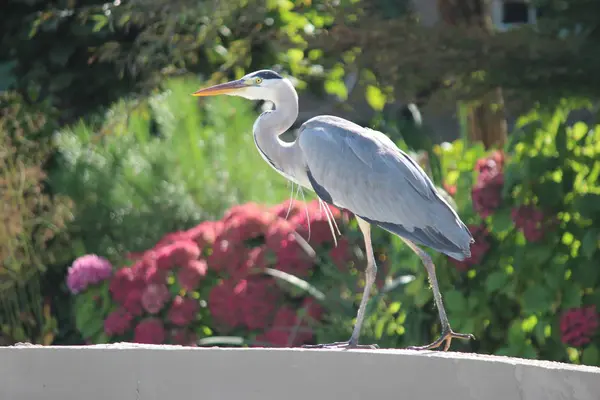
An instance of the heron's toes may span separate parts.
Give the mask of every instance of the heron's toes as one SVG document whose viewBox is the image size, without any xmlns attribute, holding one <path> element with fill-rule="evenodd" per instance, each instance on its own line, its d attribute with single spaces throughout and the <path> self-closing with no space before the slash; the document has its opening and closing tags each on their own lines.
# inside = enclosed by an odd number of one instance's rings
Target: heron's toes
<svg viewBox="0 0 600 400">
<path fill-rule="evenodd" d="M 307 345 L 303 345 L 302 348 L 315 349 L 377 349 L 380 347 L 376 344 L 366 345 L 357 344 L 347 341 L 343 342 L 336 342 L 327 344 Z"/>
<path fill-rule="evenodd" d="M 449 326 L 440 336 L 438 339 L 430 344 L 422 346 L 411 346 L 406 349 L 413 350 L 428 350 L 435 349 L 439 347 L 444 343 L 444 351 L 448 351 L 450 347 L 452 339 L 470 340 L 474 340 L 475 336 L 471 334 L 466 334 L 453 332 Z"/>
</svg>

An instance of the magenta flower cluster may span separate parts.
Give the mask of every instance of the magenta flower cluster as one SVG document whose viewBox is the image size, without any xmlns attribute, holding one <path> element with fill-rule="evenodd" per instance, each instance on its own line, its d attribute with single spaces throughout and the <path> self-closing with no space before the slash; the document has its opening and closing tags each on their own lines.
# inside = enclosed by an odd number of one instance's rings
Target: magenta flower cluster
<svg viewBox="0 0 600 400">
<path fill-rule="evenodd" d="M 66 281 L 69 289 L 71 293 L 75 294 L 85 290 L 88 286 L 97 284 L 111 277 L 113 269 L 112 264 L 106 259 L 93 254 L 89 254 L 77 258 L 69 269 Z"/>
</svg>

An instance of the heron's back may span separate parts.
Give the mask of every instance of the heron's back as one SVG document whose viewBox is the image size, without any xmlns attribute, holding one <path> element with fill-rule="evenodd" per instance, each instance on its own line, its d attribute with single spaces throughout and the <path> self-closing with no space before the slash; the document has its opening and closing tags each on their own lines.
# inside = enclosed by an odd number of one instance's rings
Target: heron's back
<svg viewBox="0 0 600 400">
<path fill-rule="evenodd" d="M 300 128 L 298 144 L 302 151 L 311 185 L 319 197 L 351 212 L 371 223 L 421 245 L 425 245 L 459 260 L 470 257 L 470 245 L 473 241 L 471 233 L 456 213 L 437 191 L 429 178 L 416 162 L 403 152 L 383 133 L 368 129 L 341 118 L 330 116 L 319 116 L 308 121 Z"/>
</svg>

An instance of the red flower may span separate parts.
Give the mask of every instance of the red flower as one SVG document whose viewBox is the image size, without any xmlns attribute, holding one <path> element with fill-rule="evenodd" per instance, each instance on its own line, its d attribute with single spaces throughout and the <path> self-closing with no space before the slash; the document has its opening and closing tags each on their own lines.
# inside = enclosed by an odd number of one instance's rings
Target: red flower
<svg viewBox="0 0 600 400">
<path fill-rule="evenodd" d="M 162 284 L 149 284 L 146 288 L 142 294 L 141 301 L 142 306 L 148 313 L 153 314 L 160 312 L 169 299 L 170 295 L 169 291 L 166 285 Z"/>
<path fill-rule="evenodd" d="M 279 247 L 276 251 L 277 261 L 277 269 L 299 277 L 305 277 L 309 275 L 314 265 L 313 261 L 309 255 L 305 251 L 300 244 L 296 241 L 295 236 L 291 238 L 280 242 Z"/>
<path fill-rule="evenodd" d="M 299 234 L 313 246 L 317 246 L 326 243 L 333 242 L 332 226 L 335 233 L 335 227 L 332 220 L 330 228 L 327 216 L 328 214 L 324 207 L 329 207 L 336 222 L 339 222 L 341 218 L 341 213 L 337 208 L 328 205 L 320 206 L 318 200 L 307 204 L 308 212 L 308 218 L 306 212 L 299 213 L 293 217 L 290 221 L 297 225 L 297 230 Z"/>
<path fill-rule="evenodd" d="M 207 246 L 212 246 L 214 243 L 218 235 L 223 231 L 224 225 L 222 221 L 206 221 L 187 231 L 189 239 L 193 240 L 201 249 Z"/>
<path fill-rule="evenodd" d="M 190 260 L 179 270 L 178 275 L 178 279 L 180 286 L 184 289 L 188 291 L 192 291 L 196 289 L 202 277 L 206 276 L 207 268 L 207 263 L 203 260 Z"/>
<path fill-rule="evenodd" d="M 523 231 L 525 238 L 530 242 L 536 242 L 544 238 L 545 231 L 549 228 L 553 221 L 548 221 L 543 212 L 532 205 L 528 205 L 526 206 L 521 206 L 512 210 L 511 215 L 516 227 Z"/>
<path fill-rule="evenodd" d="M 236 276 L 240 271 L 245 269 L 247 249 L 243 243 L 238 243 L 218 237 L 212 249 L 212 253 L 208 256 L 207 261 L 208 267 L 213 270 L 218 272 L 223 271 L 228 272 L 230 276 Z"/>
<path fill-rule="evenodd" d="M 135 274 L 136 278 L 142 281 L 146 284 L 150 284 L 154 283 L 158 284 L 162 284 L 166 282 L 167 272 L 166 270 L 162 270 L 157 268 L 155 259 L 154 261 L 151 256 L 145 255 L 142 259 L 138 261 L 131 267 Z"/>
<path fill-rule="evenodd" d="M 160 344 L 164 342 L 166 335 L 164 325 L 159 319 L 153 318 L 142 320 L 136 327 L 134 333 L 134 337 L 133 342 L 137 343 L 152 344 Z"/>
<path fill-rule="evenodd" d="M 157 268 L 165 271 L 169 270 L 174 267 L 171 255 L 172 255 L 172 247 L 167 245 L 159 248 L 153 251 L 153 257 L 155 261 Z"/>
<path fill-rule="evenodd" d="M 502 169 L 504 161 L 504 157 L 502 152 L 495 152 L 488 158 L 477 160 L 476 169 L 479 173 L 476 183 L 472 190 L 472 200 L 474 208 L 482 218 L 485 218 L 493 213 L 500 205 L 502 200 L 501 195 L 504 184 Z"/>
<path fill-rule="evenodd" d="M 219 237 L 235 243 L 243 242 L 248 240 L 257 238 L 264 235 L 269 225 L 275 218 L 273 215 L 261 209 L 252 209 L 243 213 L 238 212 L 225 218 L 225 228 Z"/>
<path fill-rule="evenodd" d="M 197 335 L 194 333 L 186 329 L 181 329 L 177 328 L 172 330 L 171 335 L 171 339 L 172 343 L 184 346 L 195 347 L 197 346 Z"/>
<path fill-rule="evenodd" d="M 456 267 L 460 271 L 466 271 L 470 268 L 481 263 L 491 246 L 489 232 L 484 225 L 468 225 L 468 228 L 472 235 L 475 241 L 471 246 L 471 257 L 461 261 L 450 258 L 450 260 Z"/>
<path fill-rule="evenodd" d="M 135 288 L 128 293 L 125 301 L 123 305 L 126 310 L 133 316 L 140 316 L 143 312 L 142 304 L 141 300 L 143 291 L 141 288 Z"/>
<path fill-rule="evenodd" d="M 303 203 L 298 201 L 294 201 L 289 199 L 271 208 L 270 212 L 281 218 L 288 220 L 292 218 L 300 213 L 304 211 Z"/>
<path fill-rule="evenodd" d="M 187 325 L 194 320 L 198 311 L 199 306 L 197 301 L 191 298 L 176 296 L 169 310 L 168 314 L 168 318 L 170 322 L 174 324 L 179 326 L 183 326 Z"/>
<path fill-rule="evenodd" d="M 176 232 L 168 233 L 159 240 L 156 244 L 154 248 L 158 249 L 165 246 L 176 243 L 181 241 L 185 241 L 190 239 L 188 231 L 178 231 Z"/>
<path fill-rule="evenodd" d="M 560 320 L 561 339 L 564 344 L 576 347 L 581 347 L 590 342 L 593 335 L 596 333 L 599 323 L 596 307 L 593 305 L 588 307 L 570 309 L 563 314 Z"/>
<path fill-rule="evenodd" d="M 255 247 L 248 251 L 247 255 L 246 264 L 246 270 L 263 271 L 267 266 L 266 253 L 267 251 L 265 246 L 258 246 L 260 247 Z"/>
<path fill-rule="evenodd" d="M 350 246 L 348 239 L 344 238 L 339 238 L 336 246 L 335 246 L 328 252 L 333 262 L 338 268 L 340 271 L 344 271 L 348 269 L 348 265 L 355 260 L 355 257 Z"/>
<path fill-rule="evenodd" d="M 235 292 L 236 286 L 232 280 L 222 281 L 211 289 L 208 298 L 208 308 L 215 323 L 220 329 L 225 331 L 236 327 L 240 325 L 242 320 L 242 315 L 237 296 L 242 288 L 238 288 L 238 293 Z"/>
<path fill-rule="evenodd" d="M 321 305 L 317 302 L 311 297 L 306 297 L 303 301 L 302 306 L 306 311 L 306 315 L 311 319 L 315 321 L 321 321 L 324 311 Z"/>
<path fill-rule="evenodd" d="M 120 304 L 124 304 L 130 291 L 144 287 L 144 282 L 137 278 L 133 270 L 129 267 L 118 270 L 110 281 L 109 290 L 114 300 Z"/>
<path fill-rule="evenodd" d="M 104 322 L 104 330 L 107 335 L 122 335 L 130 329 L 132 320 L 133 319 L 132 315 L 123 308 L 120 308 L 115 311 L 111 312 L 107 317 Z"/>
<path fill-rule="evenodd" d="M 238 302 L 242 312 L 243 323 L 250 329 L 264 329 L 271 321 L 274 315 L 276 307 L 281 300 L 282 295 L 273 278 L 268 278 L 253 276 L 239 282 L 234 290 L 239 299 Z"/>
<path fill-rule="evenodd" d="M 294 225 L 292 222 L 281 219 L 274 221 L 268 228 L 266 232 L 266 236 L 265 241 L 267 248 L 268 248 L 276 252 L 280 247 L 281 242 L 287 240 L 294 240 Z"/>
<path fill-rule="evenodd" d="M 192 260 L 198 260 L 200 253 L 200 249 L 196 243 L 190 240 L 176 242 L 170 245 L 171 249 L 171 259 L 175 266 L 182 266 Z"/>
<path fill-rule="evenodd" d="M 443 186 L 444 190 L 451 196 L 453 197 L 456 195 L 457 189 L 456 185 L 451 185 L 445 182 L 444 181 Z"/>
<path fill-rule="evenodd" d="M 257 342 L 266 342 L 277 347 L 291 347 L 303 344 L 311 340 L 313 335 L 311 329 L 305 324 L 300 322 L 294 310 L 284 305 L 278 310 L 274 319 L 273 327 L 257 337 Z"/>
</svg>

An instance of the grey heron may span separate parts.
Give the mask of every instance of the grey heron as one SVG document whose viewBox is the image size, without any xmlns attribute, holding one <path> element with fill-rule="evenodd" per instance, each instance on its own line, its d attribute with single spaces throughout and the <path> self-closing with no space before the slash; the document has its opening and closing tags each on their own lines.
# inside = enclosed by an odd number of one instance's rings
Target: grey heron
<svg viewBox="0 0 600 400">
<path fill-rule="evenodd" d="M 376 275 L 377 267 L 371 242 L 371 226 L 375 225 L 399 236 L 421 259 L 426 269 L 441 323 L 441 336 L 429 345 L 409 347 L 416 350 L 433 349 L 443 345 L 447 351 L 453 338 L 474 339 L 473 335 L 454 332 L 451 328 L 444 308 L 432 258 L 417 245 L 424 245 L 459 260 L 470 257 L 470 244 L 474 242 L 471 233 L 451 206 L 442 198 L 429 178 L 416 162 L 400 149 L 383 133 L 363 127 L 345 119 L 327 115 L 313 117 L 300 126 L 295 142 L 284 142 L 278 137 L 289 129 L 295 121 L 299 113 L 298 95 L 290 80 L 271 70 L 261 70 L 246 75 L 240 79 L 201 89 L 193 93 L 194 96 L 233 95 L 252 100 L 264 100 L 272 102 L 276 108 L 262 113 L 254 123 L 253 134 L 256 147 L 265 161 L 280 174 L 292 182 L 315 192 L 322 201 L 353 213 L 363 234 L 367 263 L 365 271 L 366 282 L 350 339 L 346 342 L 314 345 L 304 347 L 331 348 L 376 348 L 378 345 L 359 345 L 359 338 L 365 315 L 365 310 Z"/>
</svg>

